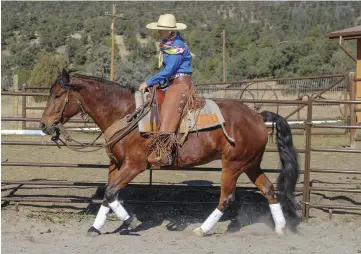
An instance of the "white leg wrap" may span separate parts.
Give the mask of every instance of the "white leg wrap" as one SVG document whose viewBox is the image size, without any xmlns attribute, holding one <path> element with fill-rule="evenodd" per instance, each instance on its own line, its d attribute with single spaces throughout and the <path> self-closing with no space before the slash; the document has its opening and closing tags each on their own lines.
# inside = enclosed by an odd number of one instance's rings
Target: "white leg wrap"
<svg viewBox="0 0 361 254">
<path fill-rule="evenodd" d="M 101 206 L 98 212 L 95 220 L 92 226 L 98 230 L 99 230 L 104 226 L 107 216 L 108 212 L 109 214 L 110 208 L 108 207 L 106 207 L 102 205 Z"/>
<path fill-rule="evenodd" d="M 275 203 L 277 204 L 269 204 L 272 216 L 275 223 L 275 227 L 278 228 L 285 228 L 286 222 L 286 221 L 283 214 L 282 209 L 279 203 Z"/>
<path fill-rule="evenodd" d="M 223 212 L 222 212 L 216 208 L 212 213 L 200 227 L 205 234 L 208 233 L 219 220 L 223 214 Z"/>
<path fill-rule="evenodd" d="M 116 215 L 118 219 L 124 221 L 131 217 L 129 215 L 127 212 L 124 208 L 120 203 L 118 200 L 116 200 L 109 204 L 110 207 Z"/>
</svg>

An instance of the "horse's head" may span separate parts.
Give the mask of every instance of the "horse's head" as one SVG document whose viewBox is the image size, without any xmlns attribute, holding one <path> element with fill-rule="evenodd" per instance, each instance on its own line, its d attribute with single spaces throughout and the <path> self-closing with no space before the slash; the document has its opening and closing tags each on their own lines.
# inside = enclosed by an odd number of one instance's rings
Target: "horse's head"
<svg viewBox="0 0 361 254">
<path fill-rule="evenodd" d="M 52 135 L 55 131 L 59 123 L 63 124 L 67 122 L 70 118 L 80 112 L 81 109 L 79 100 L 77 98 L 77 93 L 73 92 L 81 88 L 79 85 L 70 84 L 70 77 L 68 72 L 64 69 L 59 75 L 57 79 L 50 89 L 50 96 L 47 102 L 47 104 L 43 112 L 40 123 L 40 128 L 45 134 Z"/>
</svg>

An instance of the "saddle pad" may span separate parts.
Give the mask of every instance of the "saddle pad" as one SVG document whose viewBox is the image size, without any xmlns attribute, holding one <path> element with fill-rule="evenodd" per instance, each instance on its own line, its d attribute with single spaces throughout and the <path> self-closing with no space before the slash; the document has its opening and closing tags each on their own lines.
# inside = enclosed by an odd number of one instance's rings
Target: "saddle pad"
<svg viewBox="0 0 361 254">
<path fill-rule="evenodd" d="M 225 121 L 219 108 L 217 104 L 213 101 L 209 99 L 205 99 L 205 105 L 203 108 L 195 110 L 189 110 L 185 117 L 182 120 L 179 129 L 179 133 L 193 132 L 214 127 L 219 126 L 225 123 Z M 152 132 L 151 123 L 151 112 L 150 112 L 138 123 L 139 131 L 143 133 L 148 132 Z M 144 93 L 144 98 L 142 99 L 141 93 L 137 91 L 135 95 L 136 107 L 142 107 L 143 103 L 146 99 L 147 93 Z M 158 118 L 157 114 L 157 110 L 153 111 L 154 117 L 153 126 L 153 130 L 157 129 L 156 123 Z M 154 106 L 155 109 L 157 108 Z"/>
</svg>

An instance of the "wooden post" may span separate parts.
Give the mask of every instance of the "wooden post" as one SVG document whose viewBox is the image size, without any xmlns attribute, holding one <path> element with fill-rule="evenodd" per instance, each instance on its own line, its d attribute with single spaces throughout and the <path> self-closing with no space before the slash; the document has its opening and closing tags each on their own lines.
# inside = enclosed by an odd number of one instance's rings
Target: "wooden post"
<svg viewBox="0 0 361 254">
<path fill-rule="evenodd" d="M 13 113 L 15 117 L 18 117 L 18 97 L 16 96 L 14 96 L 13 107 Z M 19 91 L 19 83 L 18 85 L 19 80 L 19 76 L 16 74 L 14 75 L 13 76 L 13 83 L 14 91 L 17 92 Z M 14 122 L 13 124 L 13 128 L 15 129 L 19 129 L 19 122 Z"/>
<path fill-rule="evenodd" d="M 224 29 L 223 32 L 222 36 L 223 40 L 223 82 L 226 82 L 227 76 L 226 58 L 226 34 Z"/>
<path fill-rule="evenodd" d="M 22 118 L 26 118 L 26 97 L 24 94 L 22 97 Z M 26 121 L 23 121 L 22 124 L 22 130 L 25 130 L 26 128 Z M 22 87 L 22 92 L 26 92 L 26 84 L 23 84 Z"/>
<path fill-rule="evenodd" d="M 300 90 L 299 82 L 296 81 L 297 85 L 296 87 L 297 91 L 297 98 L 300 98 L 301 93 Z M 298 110 L 297 113 L 297 120 L 300 120 L 301 116 L 300 115 L 300 110 Z"/>
<path fill-rule="evenodd" d="M 350 89 L 349 87 L 350 93 L 350 99 L 351 101 L 356 99 L 355 84 L 354 79 L 355 75 L 354 73 L 350 73 L 349 79 L 350 81 Z M 351 126 L 355 126 L 356 124 L 356 114 L 355 110 L 356 106 L 355 104 L 350 104 L 350 124 Z M 351 149 L 355 149 L 356 147 L 356 129 L 350 129 L 350 147 Z"/>
<path fill-rule="evenodd" d="M 344 120 L 346 125 L 349 124 L 348 117 L 348 113 L 350 106 L 351 105 L 344 104 Z M 343 98 L 345 101 L 348 100 L 349 96 L 348 95 L 350 91 L 349 92 L 350 84 L 349 86 L 350 82 L 350 79 L 348 79 L 349 80 L 349 84 L 347 85 L 346 81 L 344 87 L 344 98 Z M 346 135 L 348 134 L 350 130 L 349 129 L 345 129 L 345 130 L 344 134 Z M 346 77 L 345 76 L 345 80 L 347 80 Z"/>
<path fill-rule="evenodd" d="M 356 79 L 361 79 L 361 38 L 358 38 L 357 41 L 357 53 L 356 70 Z M 361 81 L 356 81 L 356 100 L 361 100 Z M 357 123 L 361 123 L 361 112 L 357 112 L 356 115 L 357 119 Z M 357 104 L 356 107 L 357 109 L 361 109 L 361 104 Z"/>
<path fill-rule="evenodd" d="M 115 4 L 113 4 L 112 19 L 111 30 L 112 28 L 112 45 L 111 58 L 110 75 L 110 80 L 113 81 L 114 81 L 114 64 L 115 58 L 114 60 L 115 54 L 115 29 L 116 13 Z"/>
</svg>

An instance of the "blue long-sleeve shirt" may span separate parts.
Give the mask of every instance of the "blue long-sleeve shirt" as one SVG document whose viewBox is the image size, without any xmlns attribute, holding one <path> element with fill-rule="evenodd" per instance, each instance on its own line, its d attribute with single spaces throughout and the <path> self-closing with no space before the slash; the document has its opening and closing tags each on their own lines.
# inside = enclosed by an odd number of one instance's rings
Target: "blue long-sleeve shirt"
<svg viewBox="0 0 361 254">
<path fill-rule="evenodd" d="M 163 83 L 166 79 L 178 73 L 192 73 L 191 65 L 192 59 L 190 52 L 190 50 L 186 47 L 184 42 L 181 37 L 177 35 L 171 46 L 177 46 L 185 49 L 184 53 L 178 54 L 168 54 L 163 51 L 163 69 L 156 74 L 150 77 L 145 81 L 147 86 L 150 87 L 155 85 L 159 83 Z"/>
</svg>

